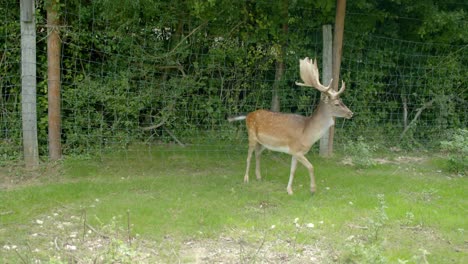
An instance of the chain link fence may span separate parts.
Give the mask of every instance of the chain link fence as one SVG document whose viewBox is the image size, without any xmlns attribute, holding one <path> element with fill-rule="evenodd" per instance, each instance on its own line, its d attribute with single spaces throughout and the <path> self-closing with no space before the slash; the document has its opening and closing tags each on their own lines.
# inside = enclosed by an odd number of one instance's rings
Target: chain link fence
<svg viewBox="0 0 468 264">
<path fill-rule="evenodd" d="M 120 25 L 127 30 L 117 29 L 99 18 L 88 18 L 93 15 L 92 9 L 80 14 L 70 13 L 65 7 L 63 14 L 64 25 L 60 33 L 62 44 L 61 64 L 62 132 L 61 139 L 64 155 L 94 155 L 110 150 L 139 151 L 131 146 L 138 145 L 163 151 L 166 145 L 189 145 L 202 152 L 241 152 L 246 150 L 246 132 L 244 123 L 227 123 L 226 117 L 271 106 L 273 86 L 277 85 L 281 111 L 309 115 L 320 101 L 320 94 L 314 90 L 296 86 L 294 82 L 299 80 L 299 59 L 305 57 L 317 57 L 320 65 L 322 53 L 322 32 L 320 26 L 305 29 L 290 25 L 284 56 L 285 71 L 279 83 L 275 83 L 275 67 L 281 47 L 276 44 L 252 40 L 246 43 L 236 31 L 236 23 L 232 21 L 232 27 L 219 30 L 223 21 L 184 21 L 183 28 L 164 26 L 160 23 L 139 25 Z M 434 148 L 453 130 L 467 127 L 467 113 L 468 47 L 464 46 L 417 42 L 345 30 L 341 76 L 348 86 L 342 100 L 356 115 L 350 120 L 338 119 L 336 124 L 335 147 L 339 152 L 345 142 L 362 137 L 368 142 L 384 147 L 397 146 L 401 148 Z M 0 111 L 0 160 L 5 161 L 22 159 L 20 43 L 19 18 L 2 10 L 4 24 L 0 33 Z M 47 156 L 47 58 L 45 40 L 47 36 L 44 17 L 39 14 L 37 32 L 37 118 L 40 155 Z M 17 11 L 16 4 L 7 7 Z M 346 19 L 354 19 L 351 13 Z"/>
</svg>

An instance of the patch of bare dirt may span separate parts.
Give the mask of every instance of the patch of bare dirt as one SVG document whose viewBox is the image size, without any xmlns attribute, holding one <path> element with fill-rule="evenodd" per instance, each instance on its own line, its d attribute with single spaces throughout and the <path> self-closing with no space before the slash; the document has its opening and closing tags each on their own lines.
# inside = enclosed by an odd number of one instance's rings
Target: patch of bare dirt
<svg viewBox="0 0 468 264">
<path fill-rule="evenodd" d="M 395 157 L 387 158 L 388 157 L 373 158 L 372 161 L 376 164 L 404 164 L 417 163 L 421 163 L 427 160 L 427 158 L 426 157 L 422 157 L 402 156 L 397 156 L 399 157 Z M 346 157 L 340 162 L 344 165 L 348 165 L 352 166 L 354 165 L 353 160 L 351 157 Z"/>
<path fill-rule="evenodd" d="M 55 209 L 55 211 L 37 218 L 26 226 L 21 227 L 28 231 L 25 237 L 17 238 L 13 241 L 0 240 L 0 254 L 7 263 L 21 262 L 26 263 L 49 263 L 50 261 L 70 263 L 324 263 L 324 260 L 329 259 L 329 253 L 321 248 L 319 244 L 300 244 L 295 241 L 276 238 L 267 239 L 260 237 L 256 239 L 244 239 L 222 234 L 217 238 L 191 239 L 180 241 L 168 235 L 160 241 L 149 240 L 132 233 L 132 225 L 121 228 L 121 223 L 126 223 L 126 216 L 115 217 L 108 223 L 91 225 L 84 210 Z M 75 210 L 76 214 L 69 213 Z"/>
<path fill-rule="evenodd" d="M 12 189 L 29 185 L 40 184 L 46 175 L 47 176 L 47 180 L 52 181 L 56 180 L 59 176 L 61 172 L 61 162 L 50 162 L 52 163 L 42 164 L 34 169 L 26 169 L 23 165 L 19 164 L 7 166 L 0 166 L 0 190 Z"/>
<path fill-rule="evenodd" d="M 179 252 L 178 258 L 181 262 L 198 263 L 322 263 L 326 255 L 324 251 L 320 249 L 318 245 L 296 245 L 292 242 L 279 239 L 272 241 L 258 241 L 254 243 L 235 239 L 228 237 L 221 237 L 215 240 L 196 240 L 184 242 Z"/>
<path fill-rule="evenodd" d="M 400 164 L 417 163 L 421 163 L 427 160 L 427 158 L 423 157 L 402 156 L 401 156 L 397 156 L 399 157 L 391 158 L 378 158 L 372 159 L 378 164 Z"/>
</svg>

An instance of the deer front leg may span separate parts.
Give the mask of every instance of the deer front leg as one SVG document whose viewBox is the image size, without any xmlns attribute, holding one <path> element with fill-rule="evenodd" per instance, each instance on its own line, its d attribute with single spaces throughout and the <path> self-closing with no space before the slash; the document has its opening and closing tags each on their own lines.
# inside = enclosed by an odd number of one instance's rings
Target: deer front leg
<svg viewBox="0 0 468 264">
<path fill-rule="evenodd" d="M 297 160 L 303 164 L 307 169 L 309 171 L 311 183 L 310 184 L 310 190 L 312 194 L 314 194 L 316 190 L 315 180 L 314 173 L 314 169 L 313 165 L 307 160 L 307 158 L 302 154 L 296 156 Z"/>
<path fill-rule="evenodd" d="M 258 144 L 257 144 L 255 148 L 256 166 L 256 171 L 255 169 L 256 175 L 257 180 L 261 180 L 261 176 L 260 161 L 260 156 L 264 149 L 265 149 L 262 145 Z"/>
<path fill-rule="evenodd" d="M 296 157 L 292 156 L 291 164 L 290 175 L 287 187 L 287 191 L 289 195 L 292 195 L 293 193 L 292 189 L 292 185 L 294 177 L 295 172 L 297 167 L 297 161 Z"/>
</svg>

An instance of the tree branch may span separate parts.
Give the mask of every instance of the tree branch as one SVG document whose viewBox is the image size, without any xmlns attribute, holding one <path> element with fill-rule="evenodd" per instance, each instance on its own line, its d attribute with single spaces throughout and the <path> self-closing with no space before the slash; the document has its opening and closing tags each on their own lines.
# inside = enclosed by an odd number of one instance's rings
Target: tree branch
<svg viewBox="0 0 468 264">
<path fill-rule="evenodd" d="M 160 122 L 160 123 L 147 127 L 142 127 L 142 130 L 146 131 L 155 129 L 160 127 L 165 124 L 166 119 Z"/>
<path fill-rule="evenodd" d="M 403 139 L 403 138 L 409 129 L 416 123 L 422 112 L 423 111 L 428 108 L 431 107 L 436 100 L 436 99 L 431 100 L 431 101 L 424 103 L 422 107 L 418 108 L 416 114 L 408 126 L 407 125 L 400 136 L 400 140 Z"/>
</svg>

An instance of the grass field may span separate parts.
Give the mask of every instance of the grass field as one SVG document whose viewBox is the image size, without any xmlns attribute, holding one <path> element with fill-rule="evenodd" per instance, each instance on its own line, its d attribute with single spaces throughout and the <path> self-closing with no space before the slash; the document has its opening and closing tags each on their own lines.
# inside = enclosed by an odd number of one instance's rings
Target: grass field
<svg viewBox="0 0 468 264">
<path fill-rule="evenodd" d="M 35 172 L 27 172 L 19 168 L 1 168 L 0 217 L 0 263 L 270 263 L 468 263 L 468 191 L 466 178 L 447 173 L 444 168 L 445 160 L 427 155 L 395 153 L 379 156 L 381 164 L 367 168 L 357 168 L 343 163 L 341 155 L 326 160 L 311 154 L 309 158 L 315 166 L 318 192 L 313 196 L 308 192 L 309 180 L 305 168 L 298 167 L 291 197 L 286 192 L 290 159 L 288 155 L 264 152 L 262 163 L 262 181 L 256 181 L 252 170 L 250 184 L 243 184 L 245 154 L 231 151 L 198 151 L 189 147 L 163 146 L 149 150 L 108 154 L 99 159 L 68 159 Z"/>
</svg>

